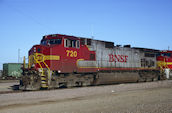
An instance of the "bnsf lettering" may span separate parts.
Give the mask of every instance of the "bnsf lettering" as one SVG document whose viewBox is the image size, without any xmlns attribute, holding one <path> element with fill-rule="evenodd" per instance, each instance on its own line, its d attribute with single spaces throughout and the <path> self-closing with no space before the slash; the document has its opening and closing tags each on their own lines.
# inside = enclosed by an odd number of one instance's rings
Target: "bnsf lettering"
<svg viewBox="0 0 172 113">
<path fill-rule="evenodd" d="M 128 56 L 124 55 L 117 55 L 109 54 L 109 62 L 127 62 L 128 58 L 127 60 Z"/>
</svg>

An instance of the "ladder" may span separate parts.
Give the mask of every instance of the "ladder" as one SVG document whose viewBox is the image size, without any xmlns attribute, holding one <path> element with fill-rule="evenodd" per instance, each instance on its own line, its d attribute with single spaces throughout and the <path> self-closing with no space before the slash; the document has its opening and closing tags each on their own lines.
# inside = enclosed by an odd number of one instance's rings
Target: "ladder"
<svg viewBox="0 0 172 113">
<path fill-rule="evenodd" d="M 48 77 L 46 72 L 43 68 L 42 70 L 43 72 L 41 74 L 41 88 L 48 88 Z"/>
<path fill-rule="evenodd" d="M 41 78 L 41 88 L 49 88 L 50 80 L 50 75 L 51 77 L 50 72 L 50 70 L 48 66 L 43 59 L 42 63 L 47 67 L 45 68 L 43 68 L 40 61 L 37 59 L 37 55 L 35 55 L 34 58 L 36 62 L 37 63 L 38 63 L 41 69 L 40 73 L 41 71 L 41 76 L 40 74 Z"/>
</svg>

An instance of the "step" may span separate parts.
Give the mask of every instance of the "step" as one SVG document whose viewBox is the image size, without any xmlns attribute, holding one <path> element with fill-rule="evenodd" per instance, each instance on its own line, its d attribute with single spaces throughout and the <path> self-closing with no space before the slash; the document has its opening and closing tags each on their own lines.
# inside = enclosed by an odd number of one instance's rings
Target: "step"
<svg viewBox="0 0 172 113">
<path fill-rule="evenodd" d="M 46 77 L 46 75 L 42 75 L 41 73 L 41 77 Z"/>
<path fill-rule="evenodd" d="M 47 80 L 47 78 L 43 77 L 41 77 L 41 80 Z"/>
<path fill-rule="evenodd" d="M 42 84 L 41 87 L 43 88 L 47 88 L 49 87 L 45 84 Z"/>
<path fill-rule="evenodd" d="M 41 81 L 42 84 L 47 84 L 47 82 L 45 81 Z"/>
</svg>

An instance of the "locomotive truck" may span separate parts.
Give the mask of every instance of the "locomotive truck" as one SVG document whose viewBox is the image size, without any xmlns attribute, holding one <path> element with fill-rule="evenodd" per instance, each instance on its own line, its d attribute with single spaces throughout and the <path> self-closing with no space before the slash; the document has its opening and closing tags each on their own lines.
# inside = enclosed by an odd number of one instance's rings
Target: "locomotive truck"
<svg viewBox="0 0 172 113">
<path fill-rule="evenodd" d="M 53 34 L 51 35 L 47 35 L 43 37 L 39 45 L 35 45 L 29 50 L 28 63 L 28 68 L 23 67 L 23 75 L 20 81 L 20 89 L 25 90 L 31 90 L 48 89 L 64 87 L 68 87 L 87 86 L 94 85 L 109 84 L 131 82 L 155 81 L 163 78 L 157 65 L 156 54 L 158 54 L 159 50 L 150 49 L 144 48 L 135 48 L 129 46 L 131 45 L 126 45 L 123 47 L 116 45 L 115 47 L 113 42 L 97 40 L 93 39 L 66 35 L 58 34 Z"/>
</svg>

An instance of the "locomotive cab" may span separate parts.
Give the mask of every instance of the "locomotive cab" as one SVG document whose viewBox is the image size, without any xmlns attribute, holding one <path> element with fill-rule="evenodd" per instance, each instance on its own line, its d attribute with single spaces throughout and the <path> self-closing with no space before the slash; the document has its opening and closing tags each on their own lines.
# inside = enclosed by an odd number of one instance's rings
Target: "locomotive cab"
<svg viewBox="0 0 172 113">
<path fill-rule="evenodd" d="M 60 73 L 71 73 L 80 71 L 77 66 L 78 61 L 83 60 L 96 60 L 95 57 L 95 51 L 90 51 L 88 45 L 87 46 L 88 43 L 90 47 L 91 43 L 91 40 L 87 41 L 87 44 L 84 43 L 83 42 L 84 38 L 78 38 L 78 37 L 63 35 L 57 34 L 55 35 L 50 35 L 44 36 L 42 40 L 41 41 L 40 45 L 37 45 L 33 46 L 29 52 L 29 68 L 34 67 L 36 70 L 44 68 Z M 79 42 L 81 41 L 82 43 Z M 93 71 L 92 69 L 91 72 Z"/>
</svg>

